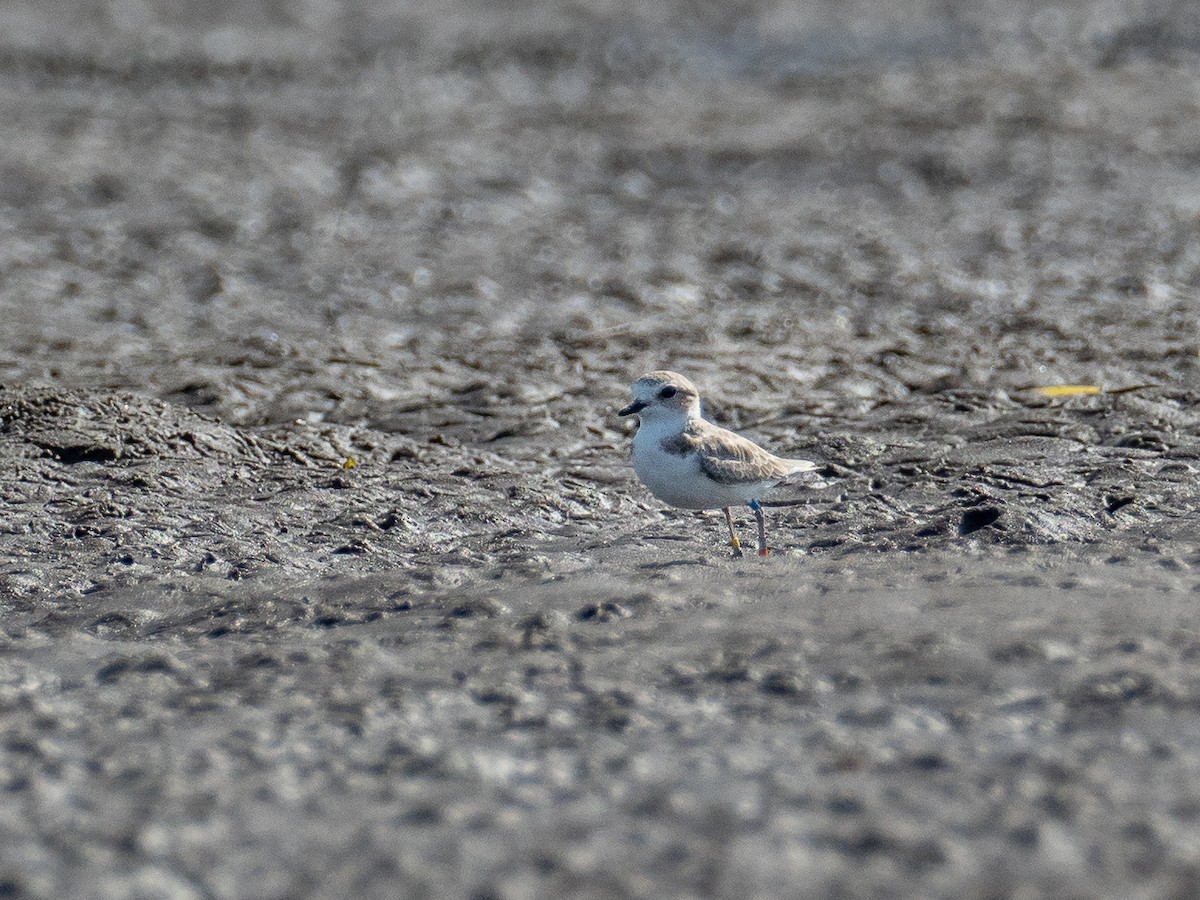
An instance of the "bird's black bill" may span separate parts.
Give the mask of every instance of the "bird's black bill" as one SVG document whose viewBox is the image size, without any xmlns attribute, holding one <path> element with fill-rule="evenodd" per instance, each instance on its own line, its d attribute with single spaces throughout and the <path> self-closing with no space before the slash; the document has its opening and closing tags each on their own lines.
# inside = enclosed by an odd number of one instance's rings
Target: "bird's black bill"
<svg viewBox="0 0 1200 900">
<path fill-rule="evenodd" d="M 646 403 L 642 401 L 635 401 L 635 402 L 624 408 L 618 412 L 618 416 L 626 416 L 637 413 L 646 407 Z"/>
</svg>

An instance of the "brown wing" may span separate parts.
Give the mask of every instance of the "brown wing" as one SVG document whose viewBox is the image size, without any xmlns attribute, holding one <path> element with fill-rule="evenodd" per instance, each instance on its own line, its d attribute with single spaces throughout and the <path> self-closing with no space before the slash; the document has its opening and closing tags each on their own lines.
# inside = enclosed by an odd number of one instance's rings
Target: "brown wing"
<svg viewBox="0 0 1200 900">
<path fill-rule="evenodd" d="M 689 425 L 684 437 L 700 450 L 700 464 L 702 472 L 714 481 L 721 484 L 734 484 L 742 482 L 781 480 L 796 469 L 793 463 L 775 457 L 747 439 L 719 427 L 705 423 L 698 426 Z"/>
</svg>

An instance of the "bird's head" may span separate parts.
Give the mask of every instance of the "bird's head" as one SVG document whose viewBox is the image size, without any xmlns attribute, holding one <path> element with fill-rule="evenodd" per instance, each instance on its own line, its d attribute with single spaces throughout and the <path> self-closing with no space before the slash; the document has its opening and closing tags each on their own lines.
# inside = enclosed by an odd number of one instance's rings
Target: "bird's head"
<svg viewBox="0 0 1200 900">
<path fill-rule="evenodd" d="M 633 402 L 618 412 L 620 416 L 637 414 L 642 421 L 669 421 L 675 419 L 685 420 L 690 417 L 699 417 L 701 413 L 700 398 L 696 388 L 686 377 L 670 371 L 654 371 L 640 377 L 632 386 Z"/>
</svg>

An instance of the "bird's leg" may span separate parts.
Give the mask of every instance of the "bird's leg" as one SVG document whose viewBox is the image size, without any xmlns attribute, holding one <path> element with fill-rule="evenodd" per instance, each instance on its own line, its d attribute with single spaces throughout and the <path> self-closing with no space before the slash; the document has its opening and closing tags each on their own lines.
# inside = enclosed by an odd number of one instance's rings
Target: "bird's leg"
<svg viewBox="0 0 1200 900">
<path fill-rule="evenodd" d="M 729 507 L 724 507 L 723 511 L 730 535 L 730 543 L 733 549 L 735 556 L 741 557 L 741 543 L 735 532 L 731 512 Z"/>
<path fill-rule="evenodd" d="M 754 513 L 756 518 L 758 531 L 758 552 L 760 556 L 768 556 L 768 550 L 766 545 L 764 513 L 761 506 L 757 500 L 751 500 L 748 505 Z"/>
</svg>

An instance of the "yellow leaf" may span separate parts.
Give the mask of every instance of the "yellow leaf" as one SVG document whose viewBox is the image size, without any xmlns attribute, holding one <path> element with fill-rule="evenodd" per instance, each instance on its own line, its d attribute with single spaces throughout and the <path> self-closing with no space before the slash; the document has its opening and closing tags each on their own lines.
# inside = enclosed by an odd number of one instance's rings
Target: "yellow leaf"
<svg viewBox="0 0 1200 900">
<path fill-rule="evenodd" d="M 356 467 L 357 463 L 356 459 L 352 457 L 347 457 L 343 462 L 341 467 L 347 470 L 352 469 Z"/>
<path fill-rule="evenodd" d="M 1099 394 L 1103 392 L 1101 387 L 1096 385 L 1049 385 L 1034 388 L 1034 391 L 1048 397 L 1057 397 Z"/>
</svg>

